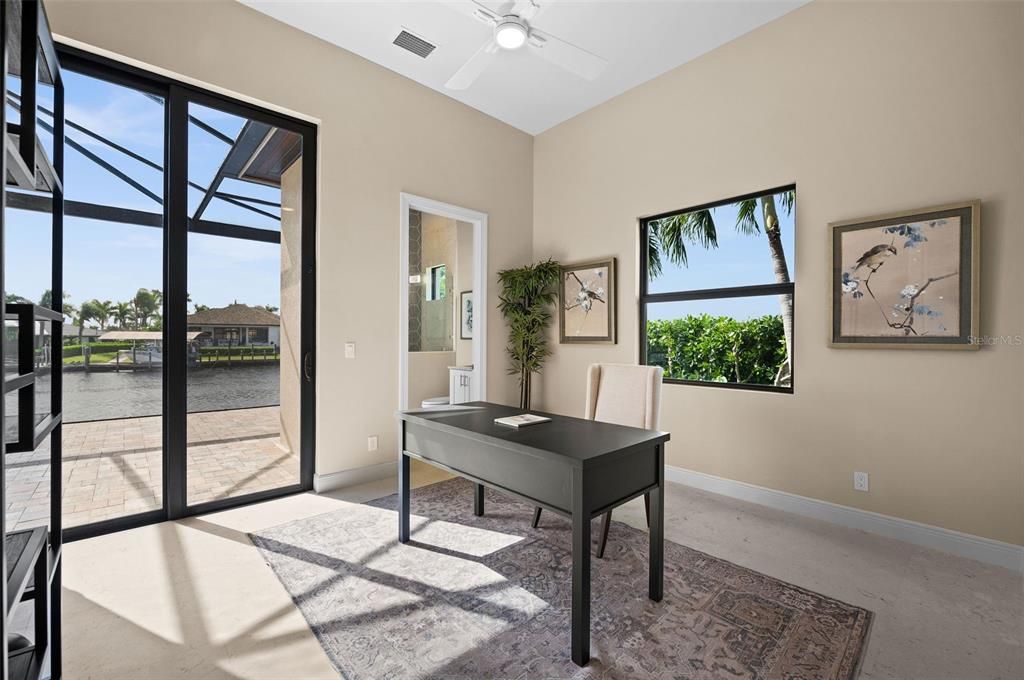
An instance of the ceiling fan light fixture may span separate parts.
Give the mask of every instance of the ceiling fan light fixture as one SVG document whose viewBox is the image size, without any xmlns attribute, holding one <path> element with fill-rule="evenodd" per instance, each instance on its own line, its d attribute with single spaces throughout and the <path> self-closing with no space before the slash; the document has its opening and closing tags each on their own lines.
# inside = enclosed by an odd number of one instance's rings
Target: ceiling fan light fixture
<svg viewBox="0 0 1024 680">
<path fill-rule="evenodd" d="M 528 30 L 524 22 L 517 17 L 513 16 L 504 17 L 495 25 L 494 32 L 494 38 L 497 44 L 502 48 L 508 50 L 515 50 L 520 48 L 526 43 L 528 36 Z"/>
</svg>

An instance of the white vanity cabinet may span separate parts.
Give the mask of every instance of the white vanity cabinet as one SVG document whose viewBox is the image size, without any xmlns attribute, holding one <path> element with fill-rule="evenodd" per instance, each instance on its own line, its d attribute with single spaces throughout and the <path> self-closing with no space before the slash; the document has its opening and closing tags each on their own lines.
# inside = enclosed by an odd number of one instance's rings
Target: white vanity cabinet
<svg viewBox="0 0 1024 680">
<path fill-rule="evenodd" d="M 461 367 L 449 367 L 450 385 L 449 392 L 451 404 L 459 404 L 468 402 L 473 400 L 472 382 L 473 378 L 473 369 L 470 365 Z"/>
</svg>

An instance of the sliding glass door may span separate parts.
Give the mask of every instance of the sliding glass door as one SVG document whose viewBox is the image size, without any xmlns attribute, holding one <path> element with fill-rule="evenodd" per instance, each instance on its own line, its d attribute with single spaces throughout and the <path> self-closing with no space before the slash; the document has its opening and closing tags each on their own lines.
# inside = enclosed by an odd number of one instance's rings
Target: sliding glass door
<svg viewBox="0 0 1024 680">
<path fill-rule="evenodd" d="M 303 138 L 298 132 L 213 106 L 188 103 L 188 211 L 193 224 L 187 243 L 188 328 L 187 397 L 187 505 L 197 506 L 239 496 L 300 485 L 301 431 L 302 174 Z"/>
<path fill-rule="evenodd" d="M 312 488 L 313 464 L 313 344 L 315 127 L 302 122 L 67 48 L 61 54 L 67 75 L 66 194 L 63 259 L 65 318 L 62 358 L 65 402 L 63 515 L 70 539 Z M 45 207 L 28 197 L 17 206 L 28 215 Z M 25 296 L 48 295 L 33 282 L 25 280 Z"/>
</svg>

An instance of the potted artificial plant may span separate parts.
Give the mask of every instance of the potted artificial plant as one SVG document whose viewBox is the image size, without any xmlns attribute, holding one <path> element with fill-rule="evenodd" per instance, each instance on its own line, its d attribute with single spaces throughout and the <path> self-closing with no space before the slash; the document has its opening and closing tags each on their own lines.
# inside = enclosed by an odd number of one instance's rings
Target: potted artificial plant
<svg viewBox="0 0 1024 680">
<path fill-rule="evenodd" d="M 498 272 L 498 279 L 501 289 L 499 308 L 509 326 L 509 340 L 507 348 L 511 361 L 508 374 L 518 375 L 520 390 L 520 407 L 525 410 L 530 409 L 532 374 L 540 372 L 545 359 L 551 353 L 548 348 L 547 329 L 553 317 L 549 309 L 555 302 L 560 275 L 560 264 L 549 259 L 535 264 Z"/>
</svg>

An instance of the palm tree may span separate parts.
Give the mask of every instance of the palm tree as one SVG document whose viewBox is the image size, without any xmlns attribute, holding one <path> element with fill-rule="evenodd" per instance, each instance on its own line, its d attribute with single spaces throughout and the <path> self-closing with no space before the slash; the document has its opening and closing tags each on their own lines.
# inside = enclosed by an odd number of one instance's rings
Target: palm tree
<svg viewBox="0 0 1024 680">
<path fill-rule="evenodd" d="M 116 320 L 119 328 L 124 329 L 128 328 L 128 323 L 131 319 L 133 315 L 132 310 L 132 305 L 127 302 L 118 302 L 113 308 L 111 314 Z"/>
<path fill-rule="evenodd" d="M 77 321 L 78 327 L 78 342 L 81 346 L 84 327 L 86 323 L 92 320 L 100 320 L 101 316 L 101 311 L 100 307 L 101 303 L 94 299 L 83 302 L 78 311 Z"/>
<path fill-rule="evenodd" d="M 100 330 L 105 330 L 107 327 L 107 323 L 113 313 L 114 307 L 113 303 L 109 300 L 101 302 L 94 299 L 94 309 L 97 314 L 96 320 L 99 322 Z"/>
<path fill-rule="evenodd" d="M 160 291 L 141 288 L 140 287 L 132 301 L 134 315 L 137 328 L 142 329 L 148 327 L 150 318 L 158 314 L 162 298 Z"/>
<path fill-rule="evenodd" d="M 511 360 L 509 375 L 518 375 L 520 390 L 520 409 L 529 410 L 531 401 L 532 375 L 540 372 L 546 358 L 551 353 L 548 347 L 546 330 L 551 320 L 550 306 L 555 303 L 561 271 L 559 263 L 550 259 L 536 264 L 497 272 L 501 288 L 499 308 L 509 326 L 509 340 L 506 348 Z"/>
<path fill-rule="evenodd" d="M 77 312 L 77 308 L 68 301 L 70 296 L 66 291 L 63 295 L 62 312 L 65 317 L 73 318 Z M 39 305 L 48 309 L 53 309 L 52 298 L 52 292 L 50 289 L 46 289 L 40 299 Z"/>
<path fill-rule="evenodd" d="M 717 234 L 711 209 L 706 209 L 672 216 L 650 223 L 648 230 L 648 277 L 655 278 L 662 273 L 662 256 L 666 257 L 671 263 L 687 266 L 686 243 L 712 248 L 718 247 Z M 771 194 L 739 202 L 735 228 L 742 235 L 757 235 L 763 231 L 766 235 L 776 283 L 791 283 L 782 240 L 777 201 L 788 216 L 792 213 L 795 202 L 795 191 L 789 190 L 775 195 Z M 776 374 L 775 385 L 788 384 L 790 379 L 793 336 L 793 295 L 780 295 L 780 304 L 786 348 L 786 359 Z M 757 220 L 760 211 L 761 223 Z"/>
</svg>

